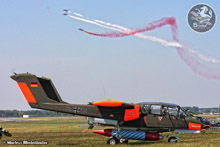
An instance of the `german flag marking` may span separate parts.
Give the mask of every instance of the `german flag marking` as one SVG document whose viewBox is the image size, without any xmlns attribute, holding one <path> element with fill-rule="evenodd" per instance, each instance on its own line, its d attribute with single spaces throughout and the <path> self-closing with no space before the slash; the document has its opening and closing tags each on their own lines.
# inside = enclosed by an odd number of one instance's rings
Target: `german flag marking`
<svg viewBox="0 0 220 147">
<path fill-rule="evenodd" d="M 38 84 L 33 82 L 32 84 L 31 82 L 31 87 L 38 87 Z"/>
</svg>

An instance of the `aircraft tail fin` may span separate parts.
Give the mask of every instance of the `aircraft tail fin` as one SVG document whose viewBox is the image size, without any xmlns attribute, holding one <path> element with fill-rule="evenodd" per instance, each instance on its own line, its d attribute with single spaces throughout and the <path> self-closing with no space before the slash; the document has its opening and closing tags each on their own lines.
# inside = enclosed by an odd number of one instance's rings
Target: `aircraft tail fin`
<svg viewBox="0 0 220 147">
<path fill-rule="evenodd" d="M 24 73 L 26 74 L 16 74 L 11 76 L 12 79 L 16 81 L 17 81 L 18 85 L 20 88 L 27 101 L 32 108 L 41 108 L 41 104 L 48 103 L 67 103 L 63 101 L 60 96 L 52 82 L 51 79 L 43 77 L 38 77 L 35 75 L 28 73 Z"/>
</svg>

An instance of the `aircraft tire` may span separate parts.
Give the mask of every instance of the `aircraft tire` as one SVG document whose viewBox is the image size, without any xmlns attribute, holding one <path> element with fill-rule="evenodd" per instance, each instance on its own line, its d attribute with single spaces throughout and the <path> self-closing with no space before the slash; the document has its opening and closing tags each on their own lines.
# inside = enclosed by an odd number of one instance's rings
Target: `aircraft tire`
<svg viewBox="0 0 220 147">
<path fill-rule="evenodd" d="M 168 142 L 172 143 L 176 143 L 177 142 L 177 138 L 172 136 L 172 138 L 171 136 L 168 140 Z"/>
<path fill-rule="evenodd" d="M 109 139 L 108 137 L 107 144 L 114 145 L 118 144 L 119 142 L 119 140 L 115 137 L 110 137 Z"/>
</svg>

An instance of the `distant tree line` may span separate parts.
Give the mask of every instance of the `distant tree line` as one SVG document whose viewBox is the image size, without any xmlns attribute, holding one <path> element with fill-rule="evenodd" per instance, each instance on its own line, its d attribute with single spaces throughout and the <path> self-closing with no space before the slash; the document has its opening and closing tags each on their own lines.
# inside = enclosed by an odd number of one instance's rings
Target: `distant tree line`
<svg viewBox="0 0 220 147">
<path fill-rule="evenodd" d="M 51 111 L 41 110 L 29 110 L 25 111 L 11 110 L 0 110 L 0 117 L 23 117 L 23 115 L 29 115 L 31 117 L 51 117 L 66 116 L 72 116 L 74 115 L 64 113 L 60 113 L 59 111 L 59 113 Z"/>
<path fill-rule="evenodd" d="M 192 112 L 197 113 L 201 113 L 199 111 L 199 107 L 193 106 L 194 107 L 185 106 L 187 107 L 182 107 L 183 109 L 187 109 L 191 111 Z"/>
<path fill-rule="evenodd" d="M 192 112 L 197 113 L 195 114 L 209 113 L 219 113 L 220 112 L 218 107 L 208 108 L 200 108 L 195 106 L 191 107 L 187 106 L 186 107 L 182 107 L 183 109 L 187 109 L 191 111 Z"/>
</svg>

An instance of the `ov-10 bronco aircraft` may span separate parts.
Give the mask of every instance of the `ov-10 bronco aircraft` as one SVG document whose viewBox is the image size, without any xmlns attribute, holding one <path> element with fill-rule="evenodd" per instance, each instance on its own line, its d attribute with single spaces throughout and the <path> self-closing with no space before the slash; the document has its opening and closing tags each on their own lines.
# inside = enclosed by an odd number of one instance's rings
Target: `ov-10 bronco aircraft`
<svg viewBox="0 0 220 147">
<path fill-rule="evenodd" d="M 35 75 L 26 73 L 24 74 L 16 74 L 11 76 L 17 83 L 30 106 L 33 108 L 48 110 L 59 112 L 67 113 L 76 115 L 87 116 L 88 120 L 89 128 L 91 129 L 97 124 L 108 126 L 114 126 L 116 129 L 112 129 L 96 130 L 92 132 L 103 135 L 109 137 L 106 144 L 111 144 L 126 143 L 130 140 L 159 140 L 165 137 L 159 133 L 166 132 L 174 132 L 177 134 L 174 136 L 170 135 L 168 142 L 177 142 L 180 138 L 178 132 L 191 133 L 200 133 L 201 129 L 206 129 L 210 127 L 209 122 L 204 119 L 200 117 L 194 117 L 186 111 L 182 109 L 179 105 L 167 103 L 155 102 L 146 102 L 134 104 L 117 101 L 108 100 L 106 101 L 92 102 L 88 104 L 70 104 L 63 101 L 57 91 L 52 82 L 49 78 L 42 77 L 38 77 Z"/>
</svg>

